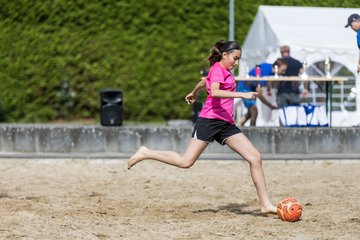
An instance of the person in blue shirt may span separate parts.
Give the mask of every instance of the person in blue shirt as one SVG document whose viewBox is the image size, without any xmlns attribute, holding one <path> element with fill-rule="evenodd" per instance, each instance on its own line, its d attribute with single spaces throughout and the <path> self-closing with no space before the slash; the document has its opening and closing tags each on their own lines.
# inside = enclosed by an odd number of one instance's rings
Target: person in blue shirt
<svg viewBox="0 0 360 240">
<path fill-rule="evenodd" d="M 346 28 L 350 26 L 353 31 L 357 32 L 357 43 L 359 50 L 359 57 L 357 69 L 357 72 L 360 73 L 360 15 L 358 14 L 352 14 L 348 17 L 348 21 L 346 26 L 344 27 Z"/>
<path fill-rule="evenodd" d="M 256 91 L 258 94 L 258 98 L 267 106 L 271 109 L 277 109 L 277 107 L 273 105 L 263 96 L 264 88 L 266 88 L 268 93 L 270 93 L 270 83 L 265 80 L 261 81 L 239 81 L 237 88 L 237 91 L 246 92 L 252 92 Z M 275 66 L 278 66 L 278 74 L 281 75 L 285 73 L 287 67 L 287 63 L 283 59 L 279 58 L 272 64 L 268 63 L 263 63 L 259 65 L 261 72 L 260 77 L 273 76 L 275 73 Z M 253 100 L 243 99 L 244 104 L 248 111 L 240 120 L 240 125 L 243 126 L 250 118 L 250 126 L 256 126 L 256 122 L 258 111 L 256 104 L 256 99 Z M 257 68 L 253 68 L 249 73 L 250 76 L 256 76 L 255 69 Z"/>
</svg>

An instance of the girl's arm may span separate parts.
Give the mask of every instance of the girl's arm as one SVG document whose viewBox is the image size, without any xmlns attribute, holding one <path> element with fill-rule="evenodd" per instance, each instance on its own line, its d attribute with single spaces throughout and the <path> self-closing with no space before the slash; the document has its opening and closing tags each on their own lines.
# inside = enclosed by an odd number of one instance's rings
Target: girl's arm
<svg viewBox="0 0 360 240">
<path fill-rule="evenodd" d="M 262 86 L 258 85 L 256 89 L 256 91 L 258 94 L 258 98 L 267 106 L 272 110 L 277 109 L 278 109 L 277 107 L 273 105 L 264 97 L 263 92 L 264 91 Z"/>
<path fill-rule="evenodd" d="M 254 99 L 257 97 L 258 93 L 254 92 L 234 92 L 220 89 L 220 83 L 214 82 L 215 83 L 211 83 L 211 96 L 215 98 L 239 98 Z"/>
<path fill-rule="evenodd" d="M 189 104 L 193 104 L 195 102 L 197 94 L 198 94 L 200 90 L 206 86 L 206 82 L 205 78 L 203 79 L 199 82 L 197 84 L 193 90 L 187 95 L 186 94 L 185 101 Z"/>
</svg>

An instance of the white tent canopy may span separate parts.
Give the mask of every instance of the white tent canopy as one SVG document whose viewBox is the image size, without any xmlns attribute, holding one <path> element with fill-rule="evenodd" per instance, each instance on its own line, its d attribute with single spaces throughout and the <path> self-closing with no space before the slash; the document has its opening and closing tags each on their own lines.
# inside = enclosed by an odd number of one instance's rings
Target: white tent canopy
<svg viewBox="0 0 360 240">
<path fill-rule="evenodd" d="M 243 45 L 243 59 L 249 68 L 253 67 L 257 64 L 265 61 L 272 62 L 280 55 L 279 48 L 282 44 L 290 46 L 292 56 L 302 61 L 306 60 L 309 65 L 318 61 L 323 61 L 328 56 L 334 61 L 342 64 L 355 74 L 357 69 L 357 63 L 359 55 L 359 51 L 356 45 L 356 33 L 344 27 L 347 22 L 347 18 L 353 13 L 360 13 L 360 9 L 348 8 L 331 8 L 309 7 L 266 6 L 260 6 Z"/>
<path fill-rule="evenodd" d="M 357 77 L 356 86 L 358 94 L 357 101 L 357 112 L 360 113 L 360 79 L 358 74 L 356 73 L 359 56 L 359 50 L 356 43 L 356 33 L 349 28 L 345 28 L 346 23 L 349 16 L 354 13 L 360 14 L 360 8 L 338 8 L 304 7 L 271 6 L 259 6 L 258 12 L 253 22 L 242 47 L 243 51 L 242 58 L 240 65 L 240 75 L 243 75 L 246 67 L 251 69 L 257 64 L 265 62 L 272 63 L 280 56 L 279 48 L 283 45 L 289 45 L 291 56 L 301 61 L 306 61 L 309 66 L 320 61 L 324 61 L 328 56 L 333 61 L 342 64 Z"/>
</svg>

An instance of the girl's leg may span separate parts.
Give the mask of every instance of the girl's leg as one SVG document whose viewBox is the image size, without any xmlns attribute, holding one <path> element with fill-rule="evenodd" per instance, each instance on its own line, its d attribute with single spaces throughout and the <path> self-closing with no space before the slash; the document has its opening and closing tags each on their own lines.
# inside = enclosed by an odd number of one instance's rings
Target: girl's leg
<svg viewBox="0 0 360 240">
<path fill-rule="evenodd" d="M 241 116 L 240 121 L 240 125 L 243 126 L 244 126 L 246 122 L 250 119 L 251 115 L 249 108 L 247 112 L 244 116 Z"/>
<path fill-rule="evenodd" d="M 248 109 L 250 113 L 250 126 L 256 126 L 256 122 L 258 114 L 258 110 L 256 105 L 252 106 Z"/>
<path fill-rule="evenodd" d="M 243 157 L 250 165 L 250 170 L 251 176 L 256 188 L 258 196 L 260 200 L 261 208 L 261 213 L 276 213 L 276 206 L 272 205 L 269 199 L 267 192 L 265 178 L 262 166 L 262 161 L 261 156 L 259 152 L 244 134 L 240 133 L 232 136 L 228 138 L 225 142 L 229 147 Z"/>
<path fill-rule="evenodd" d="M 159 161 L 168 164 L 182 168 L 187 168 L 191 167 L 198 158 L 207 146 L 209 144 L 203 141 L 195 139 L 191 139 L 187 147 L 186 151 L 182 155 L 176 152 L 172 151 L 155 150 L 149 149 L 143 146 L 141 146 L 138 150 L 128 161 L 128 169 L 129 169 L 141 161 L 147 159 Z"/>
</svg>

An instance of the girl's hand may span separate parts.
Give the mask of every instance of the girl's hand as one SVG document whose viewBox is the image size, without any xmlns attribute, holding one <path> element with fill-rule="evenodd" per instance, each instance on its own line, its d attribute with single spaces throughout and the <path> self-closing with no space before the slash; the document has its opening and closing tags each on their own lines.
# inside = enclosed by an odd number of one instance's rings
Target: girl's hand
<svg viewBox="0 0 360 240">
<path fill-rule="evenodd" d="M 306 98 L 308 97 L 309 93 L 307 89 L 305 88 L 304 88 L 301 94 L 301 97 Z"/>
<path fill-rule="evenodd" d="M 243 98 L 249 99 L 252 100 L 256 98 L 258 94 L 257 92 L 246 92 L 242 93 L 244 94 Z"/>
<path fill-rule="evenodd" d="M 280 108 L 279 107 L 272 105 L 268 107 L 272 110 L 276 110 Z"/>
<path fill-rule="evenodd" d="M 188 105 L 189 103 L 189 105 L 194 103 L 196 98 L 196 95 L 192 92 L 190 93 L 185 97 L 185 101 L 186 101 Z"/>
</svg>

